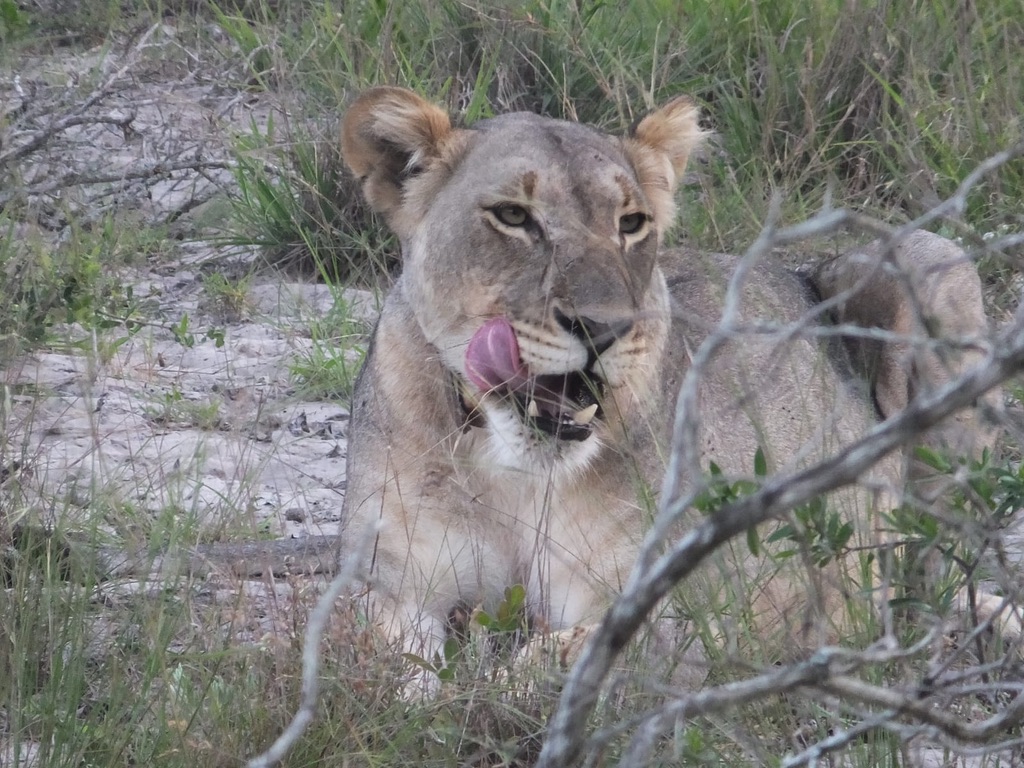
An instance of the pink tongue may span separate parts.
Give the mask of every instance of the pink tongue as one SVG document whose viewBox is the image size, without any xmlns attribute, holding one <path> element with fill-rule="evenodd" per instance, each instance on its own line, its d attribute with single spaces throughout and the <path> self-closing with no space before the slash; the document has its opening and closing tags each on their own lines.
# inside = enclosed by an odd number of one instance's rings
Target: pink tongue
<svg viewBox="0 0 1024 768">
<path fill-rule="evenodd" d="M 474 335 L 470 341 L 466 353 L 466 369 L 468 377 L 482 392 L 489 391 L 505 385 L 514 390 L 524 384 L 529 376 L 526 367 L 522 362 L 515 333 L 508 321 L 500 317 L 495 317 L 487 321 Z"/>
</svg>

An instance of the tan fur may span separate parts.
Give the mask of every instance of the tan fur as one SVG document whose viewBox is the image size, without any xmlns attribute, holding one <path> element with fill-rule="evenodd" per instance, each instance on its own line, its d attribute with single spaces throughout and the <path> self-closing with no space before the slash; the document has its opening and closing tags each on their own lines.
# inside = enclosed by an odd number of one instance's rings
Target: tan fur
<svg viewBox="0 0 1024 768">
<path fill-rule="evenodd" d="M 702 134 L 693 103 L 679 98 L 642 120 L 632 134 L 618 139 L 578 124 L 519 114 L 501 116 L 467 129 L 453 129 L 441 111 L 407 90 L 378 87 L 359 96 L 345 117 L 341 139 L 346 161 L 402 241 L 404 270 L 385 303 L 354 398 L 343 526 L 352 540 L 378 521 L 383 526 L 367 566 L 371 579 L 370 615 L 411 651 L 429 657 L 444 639 L 449 614 L 458 606 L 493 608 L 508 585 L 523 583 L 535 625 L 558 631 L 598 620 L 629 574 L 665 465 L 674 401 L 691 356 L 721 315 L 724 291 L 736 263 L 731 257 L 660 249 L 661 237 L 674 221 L 674 191 Z M 865 432 L 876 419 L 871 392 L 844 371 L 844 350 L 807 334 L 749 334 L 729 342 L 704 376 L 701 393 L 701 453 L 731 477 L 750 476 L 760 446 L 773 473 L 808 465 Z M 791 650 L 834 634 L 850 595 L 866 590 L 852 557 L 823 569 L 805 568 L 800 557 L 776 561 L 736 543 L 685 588 L 690 609 L 749 616 L 757 632 Z M 593 360 L 606 385 L 593 435 L 581 441 L 559 440 L 531 429 L 505 398 L 475 391 L 466 375 L 466 346 L 488 318 L 505 317 L 514 328 L 523 361 L 534 374 L 564 374 Z M 819 286 L 827 296 L 858 288 L 842 308 L 848 321 L 910 332 L 908 299 L 884 281 L 870 280 L 867 261 L 848 256 L 819 273 Z M 940 325 L 964 334 L 983 332 L 985 321 L 967 262 L 928 274 L 920 301 Z M 747 282 L 742 319 L 793 325 L 813 304 L 808 285 L 786 270 L 762 263 Z M 878 543 L 877 512 L 890 509 L 900 489 L 901 461 L 895 456 L 829 503 L 857 525 L 856 545 Z M 918 386 L 906 378 L 907 350 L 896 347 L 881 350 L 877 397 L 886 409 L 903 407 Z M 919 232 L 894 255 L 895 264 L 925 270 L 960 253 L 946 240 Z M 566 329 L 566 316 L 622 329 L 610 347 L 594 357 L 585 338 Z M 927 386 L 939 384 L 971 361 L 967 357 L 914 367 Z M 511 226 L 502 219 L 500 205 L 528 210 L 531 226 Z M 635 212 L 649 217 L 636 233 L 621 230 Z"/>
<path fill-rule="evenodd" d="M 867 328 L 881 328 L 902 337 L 886 343 L 864 340 L 851 340 L 851 352 L 874 382 L 874 395 L 882 415 L 888 418 L 903 409 L 915 395 L 926 393 L 947 382 L 951 375 L 977 364 L 984 357 L 978 343 L 984 343 L 989 324 L 983 310 L 981 281 L 975 268 L 960 248 L 950 241 L 924 232 L 917 232 L 886 254 L 877 242 L 847 254 L 842 258 L 824 262 L 816 271 L 815 280 L 823 294 L 840 298 L 838 320 Z M 978 419 L 976 411 L 964 411 L 935 430 L 929 441 L 957 456 L 970 455 L 992 445 L 996 436 L 990 420 Z M 995 389 L 982 398 L 982 405 L 993 413 L 1001 410 L 1001 393 Z M 929 346 L 918 343 L 930 340 L 951 342 Z"/>
</svg>

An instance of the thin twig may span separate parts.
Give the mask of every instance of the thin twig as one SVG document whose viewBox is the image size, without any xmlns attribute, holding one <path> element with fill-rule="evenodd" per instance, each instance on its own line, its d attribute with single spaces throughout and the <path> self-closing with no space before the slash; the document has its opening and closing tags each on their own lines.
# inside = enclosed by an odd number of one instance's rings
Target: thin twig
<svg viewBox="0 0 1024 768">
<path fill-rule="evenodd" d="M 337 598 L 361 578 L 362 566 L 378 534 L 377 528 L 370 525 L 357 542 L 355 549 L 347 555 L 341 568 L 319 599 L 310 616 L 303 643 L 303 668 L 300 706 L 289 725 L 267 750 L 247 762 L 247 768 L 269 768 L 282 760 L 288 753 L 314 718 L 319 691 L 319 659 L 321 638 Z"/>
<path fill-rule="evenodd" d="M 50 194 L 64 188 L 75 185 L 89 185 L 121 182 L 131 180 L 142 180 L 161 177 L 180 171 L 191 171 L 228 170 L 232 168 L 232 164 L 225 161 L 200 159 L 184 161 L 161 161 L 145 166 L 108 174 L 90 174 L 83 172 L 71 172 L 42 187 L 26 190 L 29 194 L 41 195 Z"/>
<path fill-rule="evenodd" d="M 86 99 L 75 106 L 72 112 L 64 117 L 54 120 L 44 128 L 36 133 L 26 142 L 6 152 L 0 154 L 0 170 L 40 149 L 65 130 L 76 125 L 103 122 L 114 122 L 109 118 L 103 118 L 85 113 L 109 94 L 114 84 L 119 80 L 135 65 L 137 56 L 145 47 L 152 35 L 160 28 L 161 24 L 154 24 L 146 31 L 127 56 L 124 65 L 106 78 Z"/>
<path fill-rule="evenodd" d="M 782 768 L 796 768 L 803 765 L 817 765 L 818 761 L 829 754 L 841 750 L 867 733 L 888 723 L 894 717 L 895 711 L 886 711 L 868 718 L 847 728 L 838 730 L 828 737 L 817 742 L 800 753 L 783 759 Z"/>
<path fill-rule="evenodd" d="M 784 229 L 775 229 L 773 216 L 741 262 L 728 287 L 722 317 L 717 330 L 708 336 L 697 351 L 681 386 L 672 436 L 672 449 L 659 503 L 658 514 L 622 594 L 589 639 L 564 688 L 538 763 L 542 768 L 574 764 L 584 748 L 586 723 L 595 706 L 604 680 L 618 654 L 656 606 L 676 583 L 695 571 L 709 554 L 733 537 L 814 498 L 851 483 L 885 455 L 984 395 L 1024 367 L 1024 309 L 1010 326 L 1002 332 L 982 363 L 932 394 L 916 399 L 902 413 L 878 426 L 830 458 L 806 470 L 767 479 L 756 493 L 725 506 L 665 550 L 672 528 L 701 490 L 696 452 L 699 414 L 697 394 L 704 369 L 728 336 L 735 331 L 736 306 L 749 267 L 777 244 L 832 233 L 853 219 L 846 211 L 824 211 L 806 222 Z M 889 250 L 920 226 L 962 208 L 972 187 L 986 174 L 1024 152 L 1024 143 L 992 157 L 967 177 L 953 196 L 914 223 L 889 234 Z M 680 492 L 688 481 L 691 485 L 687 493 Z"/>
<path fill-rule="evenodd" d="M 861 651 L 838 647 L 821 647 L 807 660 L 771 670 L 755 677 L 683 695 L 659 688 L 654 689 L 674 698 L 643 719 L 643 725 L 632 741 L 621 765 L 647 766 L 647 758 L 656 738 L 674 725 L 678 720 L 698 715 L 706 715 L 773 697 L 826 680 L 838 673 L 848 674 L 868 665 L 876 665 L 916 656 L 935 641 L 938 631 L 934 629 L 913 645 L 906 648 L 900 647 L 892 637 L 884 637 L 870 647 Z M 602 745 L 626 729 L 620 726 L 613 726 L 595 734 L 591 742 Z"/>
<path fill-rule="evenodd" d="M 920 700 L 906 691 L 876 686 L 859 679 L 841 675 L 817 682 L 815 686 L 824 692 L 862 703 L 889 708 L 898 715 L 911 716 L 922 723 L 933 725 L 948 736 L 965 743 L 980 743 L 1010 728 L 1019 726 L 1024 716 L 1024 694 L 1019 694 L 1003 709 L 991 717 L 976 723 L 969 722 L 959 715 L 933 706 L 931 702 Z"/>
<path fill-rule="evenodd" d="M 937 220 L 955 215 L 960 216 L 966 208 L 968 196 L 974 188 L 984 177 L 1015 159 L 1024 155 L 1024 140 L 1009 149 L 999 152 L 980 163 L 959 185 L 956 191 L 948 198 L 898 229 L 892 238 L 896 244 L 914 232 Z"/>
</svg>

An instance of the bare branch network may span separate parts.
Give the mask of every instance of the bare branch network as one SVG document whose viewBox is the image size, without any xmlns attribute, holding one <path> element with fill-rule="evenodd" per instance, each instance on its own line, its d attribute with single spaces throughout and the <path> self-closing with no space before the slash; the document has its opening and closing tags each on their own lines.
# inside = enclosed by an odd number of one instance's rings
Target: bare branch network
<svg viewBox="0 0 1024 768">
<path fill-rule="evenodd" d="M 148 28 L 123 54 L 109 53 L 96 67 L 101 73 L 100 81 L 83 95 L 76 72 L 65 87 L 52 87 L 15 77 L 7 94 L 0 91 L 0 111 L 5 121 L 0 137 L 0 178 L 6 181 L 0 195 L 0 210 L 27 203 L 48 209 L 52 199 L 75 190 L 70 204 L 82 208 L 76 218 L 100 216 L 120 201 L 132 186 L 132 197 L 154 199 L 158 212 L 155 221 L 170 222 L 226 188 L 232 161 L 227 146 L 195 140 L 191 130 L 178 130 L 174 103 L 178 95 L 205 88 L 191 76 L 155 91 L 137 82 L 147 54 L 173 43 L 162 38 L 160 23 Z M 45 214 L 41 223 L 56 229 L 64 226 L 61 215 L 51 222 Z"/>
<path fill-rule="evenodd" d="M 844 210 L 825 211 L 796 226 L 777 230 L 770 221 L 745 256 L 730 283 L 721 323 L 696 353 L 681 387 L 674 425 L 672 451 L 660 498 L 657 516 L 628 584 L 591 638 L 569 677 L 550 725 L 539 766 L 550 767 L 574 764 L 585 752 L 587 723 L 615 659 L 670 590 L 697 569 L 711 553 L 731 539 L 806 502 L 854 482 L 879 460 L 1024 369 L 1024 308 L 1019 308 L 1011 324 L 1002 330 L 988 348 L 985 361 L 936 393 L 917 399 L 898 416 L 880 424 L 863 437 L 824 462 L 795 474 L 769 477 L 755 493 L 723 507 L 697 527 L 673 542 L 671 534 L 682 514 L 704 490 L 696 449 L 699 424 L 698 392 L 702 375 L 718 349 L 736 331 L 741 292 L 751 266 L 776 246 L 836 232 L 845 225 L 875 234 L 888 230 L 883 224 Z M 851 700 L 890 707 L 893 715 L 909 715 L 935 727 L 955 741 L 979 741 L 1024 717 L 1024 696 L 1018 693 L 1012 705 L 992 721 L 972 726 L 937 716 L 906 693 L 865 688 L 814 661 L 767 675 L 770 681 L 750 682 L 750 698 L 779 686 L 814 686 L 821 692 L 841 693 Z M 963 210 L 968 193 L 985 175 L 1024 153 L 1024 144 L 988 159 L 962 183 L 953 196 L 906 226 L 888 233 L 890 249 L 920 226 Z M 673 706 L 690 716 L 703 711 L 692 697 L 685 697 Z M 640 744 L 650 744 L 652 731 L 665 724 L 665 717 L 650 721 L 638 737 Z M 716 702 L 729 695 L 704 693 Z M 646 753 L 639 746 L 631 754 Z"/>
<path fill-rule="evenodd" d="M 905 443 L 1020 371 L 1024 365 L 1024 313 L 1019 312 L 1011 327 L 1002 332 L 994 345 L 996 350 L 986 362 L 940 392 L 916 402 L 900 416 L 882 424 L 826 462 L 796 474 L 769 478 L 755 494 L 726 506 L 656 556 L 666 540 L 659 537 L 696 498 L 700 486 L 683 495 L 666 496 L 643 555 L 628 584 L 591 639 L 569 677 L 558 709 L 551 722 L 540 766 L 572 765 L 584 752 L 586 724 L 597 703 L 601 688 L 618 655 L 672 588 L 696 570 L 712 552 L 731 539 L 760 524 L 821 495 L 856 481 L 861 474 L 893 449 Z M 952 718 L 939 719 L 929 708 L 915 705 L 912 695 L 854 686 L 850 679 L 830 677 L 828 665 L 822 666 L 813 661 L 769 676 L 762 687 L 754 684 L 748 691 L 748 702 L 760 691 L 773 695 L 788 687 L 814 685 L 827 692 L 842 693 L 855 700 L 877 704 L 884 701 L 895 713 L 923 718 L 942 729 L 956 722 L 957 728 L 945 731 L 956 740 L 980 741 L 1008 725 L 1020 722 L 1024 713 L 1024 695 L 1018 693 L 1013 705 L 993 722 L 967 726 Z M 699 705 L 679 703 L 675 706 L 690 716 L 703 712 Z M 692 428 L 692 412 L 682 408 L 684 432 Z M 695 383 L 689 375 L 683 386 L 684 395 Z"/>
</svg>

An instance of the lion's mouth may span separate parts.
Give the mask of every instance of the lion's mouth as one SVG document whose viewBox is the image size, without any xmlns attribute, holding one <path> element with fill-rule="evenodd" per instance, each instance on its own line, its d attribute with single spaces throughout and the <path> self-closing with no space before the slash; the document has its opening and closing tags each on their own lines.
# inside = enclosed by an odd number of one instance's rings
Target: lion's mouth
<svg viewBox="0 0 1024 768">
<path fill-rule="evenodd" d="M 601 415 L 600 402 L 604 387 L 603 379 L 591 370 L 576 370 L 561 374 L 532 375 L 521 359 L 515 332 L 507 320 L 501 317 L 489 319 L 470 341 L 466 354 L 466 369 L 468 377 L 482 395 L 506 397 L 525 424 L 558 439 L 583 441 L 593 433 L 595 419 Z"/>
</svg>

